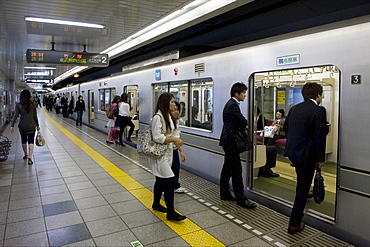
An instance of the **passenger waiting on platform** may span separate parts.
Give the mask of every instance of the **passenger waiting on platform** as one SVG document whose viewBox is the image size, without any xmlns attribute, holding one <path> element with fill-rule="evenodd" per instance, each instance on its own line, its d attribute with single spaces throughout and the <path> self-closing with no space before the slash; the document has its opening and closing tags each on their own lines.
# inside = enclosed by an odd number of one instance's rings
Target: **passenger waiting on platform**
<svg viewBox="0 0 370 247">
<path fill-rule="evenodd" d="M 35 129 L 40 130 L 35 104 L 31 100 L 31 94 L 29 90 L 23 90 L 20 95 L 20 103 L 16 104 L 13 118 L 11 124 L 10 132 L 13 133 L 14 131 L 14 125 L 19 115 L 21 115 L 18 126 L 21 137 L 22 147 L 24 155 L 23 159 L 28 159 L 28 164 L 31 165 L 33 164 L 32 155 L 33 155 L 35 134 Z M 28 147 L 26 146 L 28 142 Z"/>
<path fill-rule="evenodd" d="M 130 117 L 130 112 L 131 108 L 128 102 L 128 95 L 127 93 L 123 93 L 120 98 L 120 101 L 118 105 L 119 107 L 119 112 L 118 117 L 116 121 L 116 126 L 119 126 L 120 128 L 119 138 L 119 142 L 116 143 L 120 145 L 121 146 L 125 146 L 122 141 L 124 130 L 128 125 L 130 128 L 126 141 L 132 142 L 131 140 L 131 136 L 133 132 L 135 127 Z"/>
<path fill-rule="evenodd" d="M 270 125 L 272 126 L 276 126 L 277 128 L 276 132 L 273 138 L 266 138 L 267 140 L 267 146 L 270 146 L 274 144 L 275 140 L 279 139 L 283 139 L 286 138 L 286 134 L 284 130 L 285 116 L 285 112 L 283 109 L 279 109 L 276 113 L 276 117 L 275 121 Z"/>
<path fill-rule="evenodd" d="M 179 182 L 180 166 L 179 151 L 181 158 L 182 162 L 186 162 L 186 156 L 183 150 L 182 146 L 178 148 L 175 146 L 173 148 L 173 160 L 171 168 L 175 176 L 174 192 L 177 193 L 183 193 L 187 190 L 181 186 Z M 175 101 L 176 107 L 175 111 L 171 111 L 171 116 L 176 120 L 175 125 L 174 137 L 180 138 L 180 131 L 179 127 L 180 123 L 180 119 L 179 117 L 181 108 L 180 103 L 176 102 Z"/>
<path fill-rule="evenodd" d="M 173 148 L 174 144 L 179 150 L 183 144 L 182 140 L 174 136 L 176 120 L 171 116 L 170 112 L 175 110 L 176 106 L 173 94 L 166 92 L 159 96 L 156 107 L 155 115 L 153 117 L 151 125 L 152 135 L 153 140 L 158 143 L 169 143 L 168 148 L 164 155 L 157 159 L 149 159 L 154 177 L 155 175 L 154 194 L 154 198 L 152 206 L 153 209 L 162 212 L 167 212 L 167 220 L 181 221 L 187 218 L 186 217 L 177 213 L 174 208 L 174 196 L 175 176 L 171 168 L 173 161 Z M 164 190 L 164 197 L 167 208 L 161 205 L 160 202 L 162 194 Z"/>
<path fill-rule="evenodd" d="M 55 104 L 55 108 L 56 114 L 59 114 L 60 113 L 61 105 L 61 99 L 59 93 L 56 98 Z"/>
<path fill-rule="evenodd" d="M 240 159 L 240 154 L 235 150 L 234 143 L 230 137 L 230 133 L 235 130 L 241 129 L 243 130 L 247 128 L 248 122 L 241 112 L 239 104 L 243 102 L 246 97 L 247 86 L 243 83 L 238 82 L 233 84 L 230 93 L 231 98 L 227 102 L 224 107 L 222 115 L 223 121 L 223 126 L 219 144 L 223 149 L 225 153 L 223 165 L 220 178 L 220 196 L 221 200 L 237 201 L 237 205 L 245 208 L 252 209 L 256 207 L 256 205 L 248 200 L 244 193 L 244 189 L 242 173 L 242 167 Z M 235 197 L 230 193 L 230 178 L 232 181 Z"/>
<path fill-rule="evenodd" d="M 111 144 L 115 143 L 111 141 L 112 137 L 112 128 L 115 127 L 116 116 L 113 113 L 113 118 L 109 120 L 106 126 L 107 126 L 108 130 L 108 134 L 106 142 L 107 144 Z M 116 107 L 120 100 L 120 96 L 116 95 L 114 98 L 110 107 L 111 110 L 113 111 L 115 107 Z"/>
<path fill-rule="evenodd" d="M 61 103 L 62 113 L 63 117 L 67 117 L 68 115 L 68 99 L 66 95 L 65 93 L 61 99 Z"/>
<path fill-rule="evenodd" d="M 76 103 L 75 112 L 77 113 L 76 122 L 76 126 L 80 125 L 81 127 L 82 125 L 82 119 L 83 111 L 85 111 L 86 110 L 85 105 L 85 101 L 84 103 L 83 97 L 81 94 L 78 98 L 78 101 Z"/>
</svg>

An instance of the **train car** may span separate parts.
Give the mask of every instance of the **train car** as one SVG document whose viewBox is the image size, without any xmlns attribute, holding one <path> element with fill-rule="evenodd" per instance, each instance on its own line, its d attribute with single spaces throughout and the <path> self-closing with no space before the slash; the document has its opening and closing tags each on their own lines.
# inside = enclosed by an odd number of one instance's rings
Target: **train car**
<svg viewBox="0 0 370 247">
<path fill-rule="evenodd" d="M 284 109 L 287 114 L 290 107 L 302 101 L 301 88 L 307 82 L 313 81 L 322 84 L 324 89 L 324 98 L 322 104 L 327 110 L 327 119 L 330 125 L 326 149 L 327 161 L 323 169 L 326 186 L 326 200 L 320 205 L 308 200 L 305 222 L 332 235 L 355 244 L 361 245 L 370 244 L 370 234 L 367 226 L 370 221 L 370 215 L 367 210 L 370 205 L 370 168 L 367 163 L 369 156 L 367 145 L 370 135 L 363 127 L 370 114 L 369 101 L 370 85 L 366 82 L 370 75 L 370 65 L 368 43 L 370 39 L 370 16 L 354 19 L 286 34 L 180 59 L 173 59 L 166 62 L 129 69 L 121 73 L 60 90 L 83 95 L 87 104 L 88 111 L 83 120 L 85 124 L 104 131 L 107 120 L 105 112 L 114 96 L 128 92 L 136 129 L 148 128 L 154 112 L 156 99 L 162 92 L 172 92 L 181 105 L 182 139 L 187 143 L 184 147 L 188 160 L 181 167 L 218 184 L 223 161 L 223 151 L 219 144 L 219 139 L 222 128 L 222 112 L 224 105 L 230 97 L 231 84 L 241 80 L 248 85 L 248 101 L 241 104 L 242 111 L 249 121 L 249 129 L 254 141 L 253 151 L 246 152 L 242 155 L 244 174 L 247 196 L 264 205 L 289 215 L 292 207 L 295 193 L 295 172 L 288 159 L 283 156 L 284 140 L 274 144 L 280 149 L 275 170 L 281 176 L 277 178 L 258 177 L 258 168 L 264 165 L 266 157 L 263 143 L 255 119 L 257 108 L 261 109 L 265 125 L 274 120 L 277 109 Z"/>
</svg>

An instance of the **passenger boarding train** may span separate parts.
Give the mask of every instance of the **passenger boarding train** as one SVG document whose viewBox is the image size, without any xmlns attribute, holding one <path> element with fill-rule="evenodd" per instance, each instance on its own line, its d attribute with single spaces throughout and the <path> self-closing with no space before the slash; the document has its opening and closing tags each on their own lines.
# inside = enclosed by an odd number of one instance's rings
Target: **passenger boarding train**
<svg viewBox="0 0 370 247">
<path fill-rule="evenodd" d="M 105 113 L 115 95 L 121 95 L 124 91 L 129 94 L 135 130 L 147 128 L 154 113 L 155 103 L 160 94 L 164 92 L 171 92 L 182 105 L 181 122 L 182 139 L 187 143 L 184 147 L 188 160 L 181 167 L 218 184 L 223 161 L 223 149 L 218 145 L 222 127 L 222 112 L 224 105 L 230 97 L 230 88 L 234 82 L 243 81 L 248 87 L 248 97 L 240 106 L 244 115 L 249 119 L 249 130 L 254 140 L 253 151 L 242 153 L 245 184 L 248 196 L 253 200 L 290 216 L 295 194 L 295 172 L 288 159 L 283 157 L 284 139 L 274 144 L 278 147 L 277 166 L 273 170 L 281 175 L 277 178 L 258 177 L 257 172 L 259 167 L 264 165 L 265 157 L 263 142 L 263 132 L 257 129 L 255 121 L 257 107 L 261 109 L 265 126 L 274 120 L 276 111 L 283 108 L 287 114 L 291 106 L 302 101 L 301 88 L 307 82 L 318 82 L 324 87 L 324 98 L 322 104 L 327 110 L 327 119 L 330 125 L 326 149 L 327 161 L 323 169 L 326 187 L 326 200 L 319 205 L 309 200 L 304 221 L 308 224 L 339 238 L 357 245 L 370 245 L 369 227 L 370 217 L 370 181 L 369 148 L 370 132 L 363 128 L 369 123 L 370 65 L 370 16 L 363 17 L 295 32 L 222 49 L 189 57 L 176 59 L 165 63 L 144 66 L 107 77 L 61 89 L 55 93 L 67 93 L 69 98 L 83 95 L 87 105 L 87 110 L 83 117 L 84 123 L 105 132 L 107 120 Z"/>
</svg>

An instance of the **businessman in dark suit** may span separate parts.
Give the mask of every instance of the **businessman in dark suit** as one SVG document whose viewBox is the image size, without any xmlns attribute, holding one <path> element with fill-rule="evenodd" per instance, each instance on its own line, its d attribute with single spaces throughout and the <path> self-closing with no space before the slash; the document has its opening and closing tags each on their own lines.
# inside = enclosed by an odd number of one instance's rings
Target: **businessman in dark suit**
<svg viewBox="0 0 370 247">
<path fill-rule="evenodd" d="M 313 178 L 316 165 L 322 166 L 325 160 L 325 156 L 326 136 L 328 132 L 328 128 L 326 118 L 326 112 L 325 108 L 319 105 L 322 100 L 323 89 L 321 85 L 317 83 L 306 83 L 302 89 L 303 102 L 296 105 L 291 108 L 285 122 L 285 126 L 288 133 L 287 141 L 284 155 L 288 157 L 295 167 L 297 176 L 296 194 L 294 204 L 289 222 L 288 233 L 292 234 L 304 230 L 303 216 L 303 212 L 307 201 L 307 197 Z"/>
<path fill-rule="evenodd" d="M 230 93 L 231 97 L 226 104 L 223 110 L 223 127 L 220 139 L 220 146 L 222 146 L 225 152 L 224 162 L 220 178 L 220 194 L 221 200 L 237 201 L 237 205 L 242 207 L 251 209 L 256 207 L 256 205 L 248 200 L 244 193 L 244 189 L 242 173 L 242 168 L 239 154 L 232 145 L 235 140 L 230 139 L 228 133 L 233 130 L 240 129 L 246 129 L 248 123 L 247 121 L 241 112 L 239 105 L 246 97 L 247 86 L 242 83 L 238 82 L 232 85 Z M 236 198 L 231 195 L 229 183 L 231 177 L 232 179 L 233 188 Z"/>
</svg>

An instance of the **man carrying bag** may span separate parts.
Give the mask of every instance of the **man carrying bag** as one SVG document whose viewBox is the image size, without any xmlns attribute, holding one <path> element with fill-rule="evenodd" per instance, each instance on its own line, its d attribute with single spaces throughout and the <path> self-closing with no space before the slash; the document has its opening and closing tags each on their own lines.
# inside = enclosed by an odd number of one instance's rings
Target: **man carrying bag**
<svg viewBox="0 0 370 247">
<path fill-rule="evenodd" d="M 223 110 L 223 123 L 224 123 L 220 139 L 220 144 L 225 152 L 225 157 L 220 179 L 220 196 L 221 200 L 237 201 L 237 205 L 246 208 L 251 209 L 256 207 L 256 205 L 248 200 L 244 193 L 244 188 L 242 174 L 242 168 L 239 154 L 243 151 L 247 151 L 248 147 L 244 150 L 237 150 L 235 143 L 235 131 L 244 131 L 247 127 L 247 121 L 241 112 L 239 105 L 246 97 L 247 86 L 237 81 L 232 87 L 230 93 L 231 97 L 226 104 Z M 231 195 L 229 183 L 231 177 L 232 179 L 233 187 L 236 198 Z"/>
</svg>

